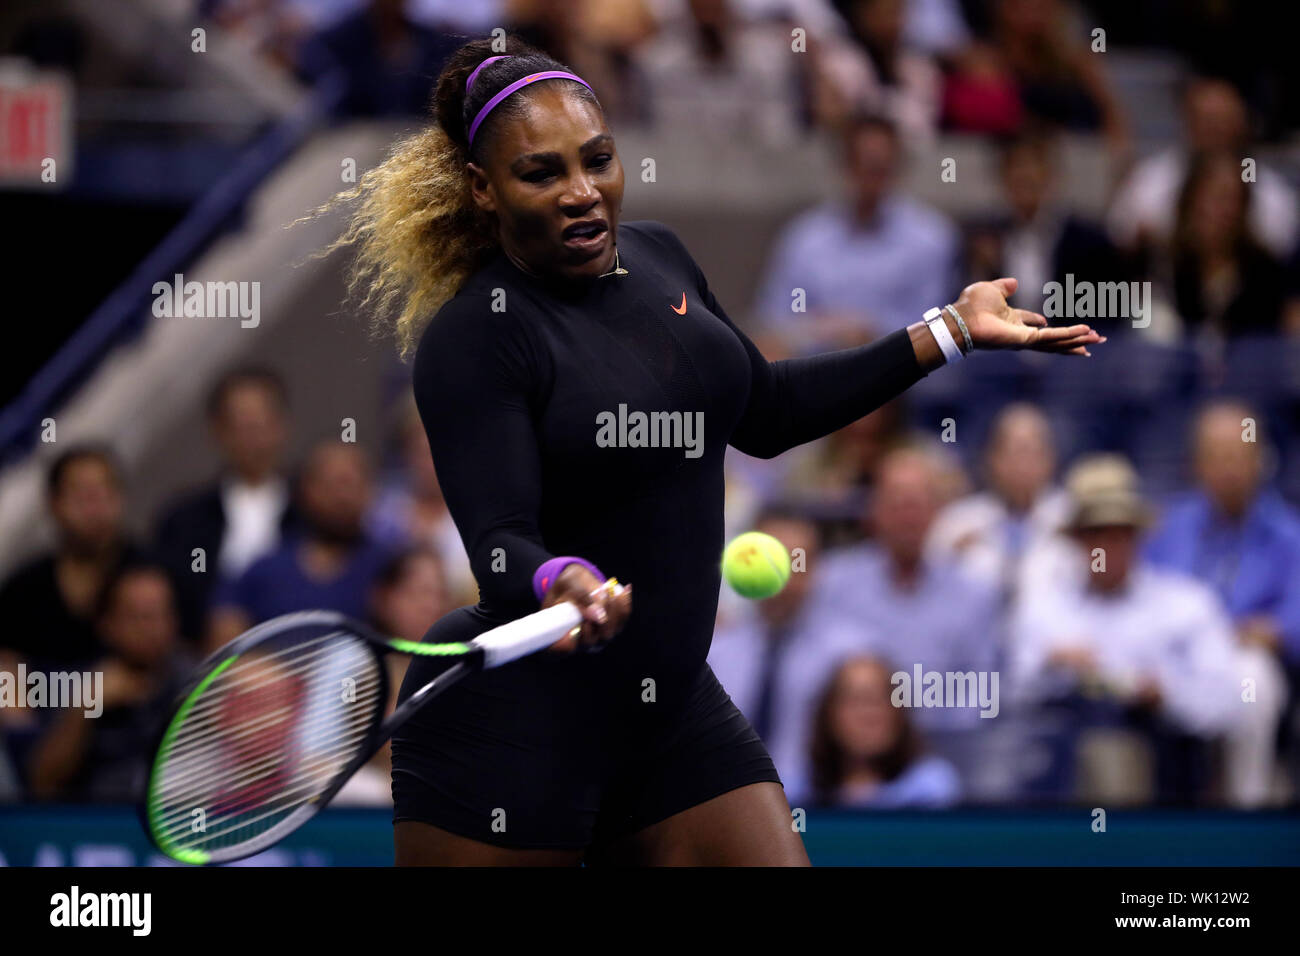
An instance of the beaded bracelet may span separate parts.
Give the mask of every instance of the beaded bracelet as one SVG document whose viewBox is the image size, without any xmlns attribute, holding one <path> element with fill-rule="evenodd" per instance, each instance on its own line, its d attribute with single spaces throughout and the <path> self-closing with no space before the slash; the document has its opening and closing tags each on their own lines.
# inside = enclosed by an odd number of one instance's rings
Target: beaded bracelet
<svg viewBox="0 0 1300 956">
<path fill-rule="evenodd" d="M 966 346 L 966 353 L 973 352 L 973 341 L 966 325 L 955 305 L 950 304 L 944 307 L 954 318 L 964 339 Z"/>
</svg>

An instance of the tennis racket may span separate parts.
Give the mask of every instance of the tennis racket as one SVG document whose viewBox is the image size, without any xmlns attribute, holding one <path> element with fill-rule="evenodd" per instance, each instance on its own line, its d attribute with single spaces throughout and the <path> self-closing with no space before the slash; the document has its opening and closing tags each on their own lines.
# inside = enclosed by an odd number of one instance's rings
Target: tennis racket
<svg viewBox="0 0 1300 956">
<path fill-rule="evenodd" d="M 158 849 L 175 860 L 195 864 L 215 864 L 243 858 L 268 848 L 315 816 L 404 722 L 426 703 L 477 670 L 497 667 L 551 645 L 584 621 L 576 604 L 565 601 L 488 631 L 468 643 L 429 644 L 383 636 L 359 622 L 333 611 L 311 610 L 281 615 L 254 627 L 206 659 L 176 703 L 160 735 L 140 809 L 145 830 Z M 447 658 L 452 665 L 410 696 L 385 720 L 390 684 L 383 658 L 390 653 Z M 612 579 L 605 584 L 617 595 L 623 587 Z"/>
</svg>

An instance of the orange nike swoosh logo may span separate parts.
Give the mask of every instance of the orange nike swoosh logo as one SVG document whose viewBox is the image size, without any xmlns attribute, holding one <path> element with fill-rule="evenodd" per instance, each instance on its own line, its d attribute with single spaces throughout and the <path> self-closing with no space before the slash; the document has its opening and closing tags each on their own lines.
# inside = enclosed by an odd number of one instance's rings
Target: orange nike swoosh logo
<svg viewBox="0 0 1300 956">
<path fill-rule="evenodd" d="M 686 293 L 683 291 L 682 302 L 680 308 L 676 306 L 670 306 L 677 314 L 684 315 L 687 310 Z"/>
</svg>

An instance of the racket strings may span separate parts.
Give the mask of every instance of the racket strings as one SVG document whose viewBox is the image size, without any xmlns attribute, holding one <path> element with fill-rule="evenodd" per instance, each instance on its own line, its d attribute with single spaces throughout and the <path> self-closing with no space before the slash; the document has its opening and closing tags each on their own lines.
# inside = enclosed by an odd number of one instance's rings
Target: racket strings
<svg viewBox="0 0 1300 956">
<path fill-rule="evenodd" d="M 184 725 L 174 734 L 171 744 L 173 770 L 179 771 L 188 769 L 187 764 L 199 765 L 211 755 L 195 745 L 196 740 L 213 738 L 215 730 L 222 729 L 221 739 L 235 759 L 241 758 L 240 743 L 249 740 L 256 742 L 260 733 L 268 728 L 283 724 L 295 712 L 291 702 L 287 702 L 282 706 L 272 709 L 241 722 L 237 728 L 222 727 L 222 711 L 214 705 L 197 705 L 187 713 Z M 378 685 L 379 676 L 377 672 L 356 679 L 353 688 L 355 694 L 369 696 Z M 239 694 L 255 693 L 276 684 L 279 680 L 268 680 L 260 682 L 240 682 Z M 284 679 L 294 678 L 318 665 L 309 663 L 284 673 Z M 212 693 L 213 700 L 223 700 Z M 305 723 L 303 729 L 311 729 Z"/>
<path fill-rule="evenodd" d="M 219 821 L 234 817 L 224 828 L 214 828 L 209 822 L 209 831 L 204 835 L 209 843 L 220 844 L 228 834 L 254 834 L 261 831 L 256 825 L 266 820 L 279 820 L 320 794 L 333 779 L 340 767 L 332 765 L 323 768 L 321 773 L 299 779 L 289 788 L 271 790 L 267 801 L 231 805 L 226 813 L 217 817 Z"/>
<path fill-rule="evenodd" d="M 170 851 L 197 852 L 208 856 L 257 842 L 324 793 L 363 748 L 383 711 L 381 662 L 366 642 L 350 632 L 332 629 L 328 633 L 304 639 L 278 639 L 246 652 L 197 691 L 174 717 L 153 769 L 148 805 L 150 824 L 160 844 Z"/>
<path fill-rule="evenodd" d="M 296 712 L 292 707 L 283 707 L 260 718 L 251 720 L 234 731 L 221 733 L 222 750 L 228 757 L 248 763 L 248 754 L 261 742 L 266 731 L 280 727 L 293 720 Z M 176 773 L 194 770 L 200 773 L 213 755 L 211 751 L 198 745 L 194 734 L 189 734 L 185 742 L 173 747 L 174 757 L 170 768 Z M 368 696 L 377 689 L 378 678 L 357 682 L 356 689 L 358 694 Z M 300 731 L 307 732 L 314 730 L 313 721 L 333 719 L 331 714 L 296 721 Z M 204 739 L 215 739 L 219 728 L 214 725 L 207 732 Z M 159 790 L 167 793 L 167 785 L 186 782 L 178 778 L 167 781 Z"/>
<path fill-rule="evenodd" d="M 219 680 L 230 682 L 238 681 L 241 690 L 254 692 L 287 676 L 309 670 L 317 660 L 334 652 L 334 648 L 326 646 L 330 641 L 336 641 L 347 632 L 333 631 L 328 634 L 279 651 L 259 651 L 238 659 L 223 672 Z M 198 716 L 211 710 L 221 699 L 209 695 L 193 704 L 188 713 L 192 716 Z M 260 682 L 244 676 L 249 670 L 261 670 L 266 679 Z M 292 663 L 285 667 L 279 662 L 292 659 Z"/>
<path fill-rule="evenodd" d="M 331 652 L 327 649 L 305 653 L 301 659 L 288 666 L 278 667 L 272 672 L 264 674 L 264 679 L 260 680 L 244 674 L 253 665 L 246 665 L 242 669 L 233 667 L 224 672 L 219 679 L 229 685 L 236 682 L 241 694 L 256 694 L 288 680 L 301 678 L 320 666 L 321 659 Z M 174 746 L 182 746 L 188 738 L 202 734 L 221 718 L 222 697 L 215 695 L 205 695 L 204 699 L 196 702 L 187 713 L 185 726 L 174 737 Z M 269 714 L 263 719 L 271 719 Z"/>
<path fill-rule="evenodd" d="M 301 805 L 318 797 L 351 761 L 366 738 L 366 731 L 359 731 L 341 739 L 333 749 L 317 751 L 314 756 L 280 753 L 245 768 L 240 773 L 228 773 L 196 781 L 176 794 L 168 794 L 156 817 L 156 828 L 173 843 L 211 849 L 227 842 L 221 839 L 231 834 L 234 843 L 245 844 L 256 836 L 263 821 L 274 824 Z M 195 808 L 204 808 L 202 834 L 186 833 L 186 828 L 195 829 Z"/>
<path fill-rule="evenodd" d="M 266 771 L 274 768 L 283 760 L 279 752 L 264 753 L 259 757 L 250 753 L 260 731 L 273 725 L 263 721 L 262 727 L 255 729 L 243 729 L 221 740 L 221 748 L 194 749 L 176 759 L 170 768 L 172 777 L 157 788 L 156 792 L 173 800 L 182 800 L 189 794 L 201 793 L 218 785 L 229 786 L 240 784 L 264 775 Z M 340 744 L 356 745 L 358 736 L 364 737 L 369 725 L 364 725 L 361 729 L 340 738 Z M 298 729 L 301 733 L 309 734 L 319 729 L 310 722 L 303 722 Z M 357 688 L 367 691 L 376 686 L 378 681 L 371 681 Z M 223 766 L 215 766 L 217 756 L 226 762 Z"/>
<path fill-rule="evenodd" d="M 243 759 L 237 753 L 227 765 L 207 772 L 194 773 L 172 782 L 171 786 L 160 787 L 157 792 L 170 804 L 175 804 L 182 808 L 207 793 L 222 792 L 239 792 L 256 781 L 273 775 L 282 762 L 282 754 L 271 754 L 255 760 Z M 302 758 L 298 764 L 299 777 L 310 776 L 313 766 L 334 767 L 340 754 L 352 755 L 367 734 L 370 726 L 365 725 L 339 738 L 334 747 Z M 201 767 L 210 766 L 218 756 L 224 759 L 230 756 L 229 751 L 212 751 L 198 755 L 199 760 L 190 764 Z M 160 819 L 166 819 L 169 813 L 165 811 L 160 814 Z M 183 808 L 172 812 L 181 813 Z"/>
</svg>

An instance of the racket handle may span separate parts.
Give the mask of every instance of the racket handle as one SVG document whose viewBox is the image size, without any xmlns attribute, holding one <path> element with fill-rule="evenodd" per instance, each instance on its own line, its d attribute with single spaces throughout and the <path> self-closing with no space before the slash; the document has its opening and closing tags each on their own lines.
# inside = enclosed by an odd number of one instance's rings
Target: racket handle
<svg viewBox="0 0 1300 956">
<path fill-rule="evenodd" d="M 491 668 L 499 666 L 554 644 L 583 621 L 582 613 L 576 605 L 568 601 L 563 601 L 550 607 L 489 630 L 470 642 L 484 651 L 484 668 Z"/>
</svg>

